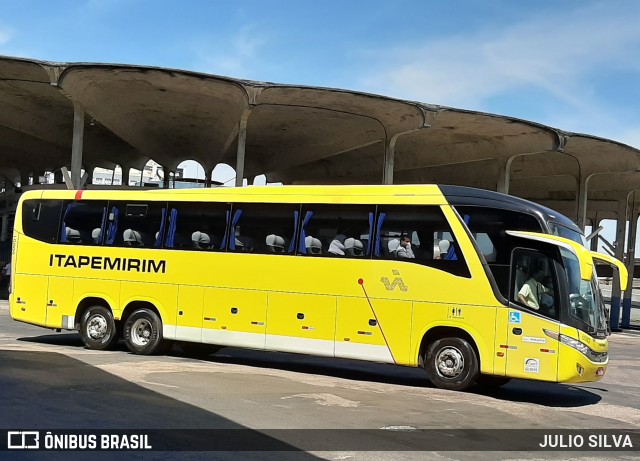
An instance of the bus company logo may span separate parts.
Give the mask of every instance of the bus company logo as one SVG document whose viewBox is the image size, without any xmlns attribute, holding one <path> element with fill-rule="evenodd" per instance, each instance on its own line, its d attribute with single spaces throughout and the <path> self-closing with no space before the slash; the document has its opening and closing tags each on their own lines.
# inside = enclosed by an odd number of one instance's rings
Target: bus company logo
<svg viewBox="0 0 640 461">
<path fill-rule="evenodd" d="M 36 450 L 40 448 L 39 440 L 40 436 L 39 431 L 7 431 L 7 448 L 15 450 L 18 449 L 31 449 Z"/>
<path fill-rule="evenodd" d="M 143 259 L 131 258 L 93 256 L 91 257 L 83 255 L 79 256 L 60 254 L 50 254 L 49 263 L 50 267 L 59 267 L 64 268 L 71 267 L 79 269 L 85 268 L 96 270 L 111 270 L 135 272 L 160 273 L 166 273 L 166 260 Z"/>
<path fill-rule="evenodd" d="M 392 270 L 392 274 L 396 277 L 391 282 L 388 277 L 381 277 L 381 281 L 385 287 L 387 291 L 394 291 L 397 287 L 403 292 L 408 292 L 408 287 L 404 283 L 403 279 L 402 279 L 398 270 Z"/>
</svg>

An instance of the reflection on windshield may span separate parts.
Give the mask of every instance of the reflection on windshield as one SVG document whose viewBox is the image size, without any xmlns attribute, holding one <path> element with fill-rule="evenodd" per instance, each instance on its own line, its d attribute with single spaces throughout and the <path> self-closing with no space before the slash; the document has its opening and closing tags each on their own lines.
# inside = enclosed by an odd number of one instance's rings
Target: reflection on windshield
<svg viewBox="0 0 640 461">
<path fill-rule="evenodd" d="M 582 280 L 580 276 L 580 268 L 578 259 L 573 253 L 565 249 L 561 249 L 561 253 L 563 258 L 567 277 L 567 284 L 569 291 L 569 312 L 571 317 L 587 325 L 589 333 L 598 333 L 606 331 L 606 319 L 603 305 L 595 278 L 590 281 Z"/>
<path fill-rule="evenodd" d="M 580 244 L 586 247 L 586 240 L 583 234 L 577 231 L 553 222 L 548 222 L 549 229 L 551 234 L 561 237 L 566 238 Z"/>
</svg>

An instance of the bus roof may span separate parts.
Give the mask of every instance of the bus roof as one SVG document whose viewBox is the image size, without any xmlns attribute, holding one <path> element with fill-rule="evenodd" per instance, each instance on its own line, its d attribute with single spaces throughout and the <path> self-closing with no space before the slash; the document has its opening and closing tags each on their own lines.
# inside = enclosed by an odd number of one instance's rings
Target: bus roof
<svg viewBox="0 0 640 461">
<path fill-rule="evenodd" d="M 581 229 L 570 219 L 564 215 L 556 211 L 544 206 L 519 197 L 509 195 L 497 192 L 461 186 L 442 185 L 440 188 L 447 201 L 452 205 L 469 205 L 493 207 L 521 212 L 531 214 L 537 216 L 544 224 L 547 228 L 550 221 L 561 225 L 582 234 Z"/>
</svg>

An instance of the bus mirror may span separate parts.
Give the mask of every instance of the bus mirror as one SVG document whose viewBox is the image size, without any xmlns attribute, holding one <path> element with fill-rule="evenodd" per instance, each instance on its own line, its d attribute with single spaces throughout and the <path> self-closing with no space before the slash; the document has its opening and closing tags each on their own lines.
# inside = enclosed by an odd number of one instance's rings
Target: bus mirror
<svg viewBox="0 0 640 461">
<path fill-rule="evenodd" d="M 618 259 L 609 255 L 596 252 L 592 250 L 591 254 L 592 258 L 596 261 L 600 261 L 617 269 L 620 283 L 621 290 L 625 290 L 627 286 L 628 282 L 628 273 L 627 269 L 623 263 Z"/>
</svg>

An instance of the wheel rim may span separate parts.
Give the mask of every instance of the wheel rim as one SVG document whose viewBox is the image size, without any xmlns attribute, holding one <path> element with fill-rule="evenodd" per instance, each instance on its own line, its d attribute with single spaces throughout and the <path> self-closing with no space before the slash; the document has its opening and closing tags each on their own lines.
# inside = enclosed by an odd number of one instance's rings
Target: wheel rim
<svg viewBox="0 0 640 461">
<path fill-rule="evenodd" d="M 462 372 L 464 368 L 464 358 L 460 350 L 452 346 L 448 346 L 440 350 L 437 355 L 435 360 L 436 362 L 436 370 L 440 376 L 449 379 L 458 377 Z"/>
<path fill-rule="evenodd" d="M 151 340 L 153 332 L 153 327 L 151 323 L 146 319 L 137 319 L 133 324 L 131 330 L 131 339 L 134 344 L 138 346 L 144 346 L 148 344 Z"/>
<path fill-rule="evenodd" d="M 108 326 L 108 322 L 106 318 L 102 315 L 98 314 L 93 314 L 89 319 L 87 323 L 86 330 L 87 335 L 90 339 L 95 340 L 100 340 L 104 339 L 107 335 L 109 330 Z"/>
</svg>

